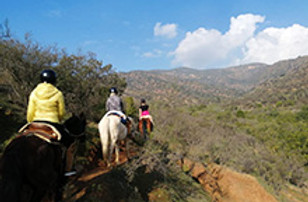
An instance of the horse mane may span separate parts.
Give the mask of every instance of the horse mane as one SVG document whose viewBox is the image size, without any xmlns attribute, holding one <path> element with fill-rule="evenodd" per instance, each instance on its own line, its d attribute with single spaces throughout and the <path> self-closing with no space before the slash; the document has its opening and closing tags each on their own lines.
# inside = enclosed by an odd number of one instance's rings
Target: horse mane
<svg viewBox="0 0 308 202">
<path fill-rule="evenodd" d="M 70 135 L 75 135 L 75 136 L 80 134 L 85 130 L 86 122 L 86 118 L 83 112 L 78 116 L 77 116 L 73 113 L 71 117 L 63 123 L 64 127 L 70 132 Z"/>
</svg>

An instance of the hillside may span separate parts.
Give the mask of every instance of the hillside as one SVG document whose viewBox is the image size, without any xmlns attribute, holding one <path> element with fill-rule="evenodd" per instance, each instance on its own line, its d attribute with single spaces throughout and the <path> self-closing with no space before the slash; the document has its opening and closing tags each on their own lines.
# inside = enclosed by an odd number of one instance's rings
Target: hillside
<svg viewBox="0 0 308 202">
<path fill-rule="evenodd" d="M 172 103 L 179 103 L 179 99 L 183 103 L 191 103 L 196 104 L 205 101 L 209 101 L 218 102 L 222 99 L 228 99 L 241 94 L 250 89 L 259 81 L 255 79 L 255 72 L 263 72 L 262 69 L 266 67 L 266 65 L 260 64 L 253 64 L 249 65 L 234 67 L 226 69 L 199 70 L 187 68 L 179 68 L 171 70 L 141 71 L 135 71 L 123 74 L 122 74 L 126 79 L 128 86 L 126 90 L 127 95 L 139 98 L 142 97 L 159 100 L 168 101 Z"/>
<path fill-rule="evenodd" d="M 138 98 L 144 97 L 153 100 L 167 101 L 173 103 L 188 104 L 196 104 L 212 102 L 218 103 L 223 100 L 228 100 L 239 97 L 253 90 L 257 98 L 261 94 L 257 92 L 263 92 L 262 88 L 270 86 L 274 83 L 281 86 L 275 86 L 275 89 L 281 89 L 283 91 L 290 91 L 289 86 L 297 86 L 297 90 L 300 94 L 306 85 L 302 85 L 308 80 L 303 78 L 302 72 L 307 73 L 308 56 L 295 59 L 278 62 L 272 65 L 267 65 L 259 63 L 250 64 L 220 69 L 199 70 L 188 68 L 179 68 L 171 70 L 137 71 L 120 74 L 126 79 L 127 83 L 126 95 Z M 267 91 L 275 93 L 274 89 Z M 296 79 L 293 79 L 293 74 Z"/>
<path fill-rule="evenodd" d="M 246 94 L 240 101 L 246 104 L 250 103 L 255 102 L 266 104 L 267 103 L 281 105 L 292 105 L 296 103 L 303 104 L 308 104 L 308 57 L 301 57 L 295 60 L 290 60 L 277 63 L 270 67 L 270 72 L 279 71 L 280 75 L 275 77 L 274 76 L 270 78 L 266 81 L 257 86 L 251 91 Z M 279 75 L 279 74 L 275 73 L 273 74 Z"/>
</svg>

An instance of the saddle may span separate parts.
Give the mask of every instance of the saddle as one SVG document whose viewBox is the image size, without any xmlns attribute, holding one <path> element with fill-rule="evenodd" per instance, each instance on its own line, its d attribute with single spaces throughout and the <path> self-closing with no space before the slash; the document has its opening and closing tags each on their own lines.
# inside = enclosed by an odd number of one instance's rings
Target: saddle
<svg viewBox="0 0 308 202">
<path fill-rule="evenodd" d="M 114 116 L 118 116 L 120 119 L 122 124 L 125 125 L 126 129 L 127 127 L 128 132 L 127 132 L 129 136 L 131 133 L 131 126 L 132 128 L 131 123 L 132 122 L 128 119 L 126 119 L 118 113 L 116 112 L 111 112 L 107 114 L 107 116 L 114 115 Z"/>
<path fill-rule="evenodd" d="M 32 134 L 50 143 L 53 142 L 62 140 L 61 139 L 61 134 L 55 127 L 50 124 L 42 122 L 33 122 L 25 124 L 18 132 L 23 136 L 26 136 L 30 134 Z"/>
<path fill-rule="evenodd" d="M 117 116 L 121 119 L 121 123 L 125 125 L 126 127 L 127 125 L 127 120 L 122 116 L 118 113 L 116 112 L 112 112 L 107 115 L 108 116 L 112 115 Z"/>
</svg>

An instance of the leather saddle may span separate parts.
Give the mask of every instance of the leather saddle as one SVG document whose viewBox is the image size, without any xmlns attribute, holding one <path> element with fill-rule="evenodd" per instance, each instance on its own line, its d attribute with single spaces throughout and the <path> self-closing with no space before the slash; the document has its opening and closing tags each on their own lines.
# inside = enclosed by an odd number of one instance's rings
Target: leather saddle
<svg viewBox="0 0 308 202">
<path fill-rule="evenodd" d="M 61 139 L 61 135 L 59 131 L 53 126 L 50 124 L 42 122 L 30 122 L 32 123 L 28 123 L 21 128 L 18 132 L 20 133 L 20 135 L 26 136 L 30 134 L 32 134 L 48 142 L 53 142 L 62 140 Z"/>
</svg>

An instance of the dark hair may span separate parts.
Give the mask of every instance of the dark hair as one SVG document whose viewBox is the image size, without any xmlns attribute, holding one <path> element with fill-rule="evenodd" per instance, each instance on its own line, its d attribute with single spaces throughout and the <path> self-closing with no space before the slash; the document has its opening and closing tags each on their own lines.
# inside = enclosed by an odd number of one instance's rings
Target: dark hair
<svg viewBox="0 0 308 202">
<path fill-rule="evenodd" d="M 141 103 L 146 103 L 146 100 L 145 99 L 141 99 Z"/>
<path fill-rule="evenodd" d="M 43 70 L 40 75 L 40 78 L 41 82 L 45 82 L 53 84 L 56 82 L 56 74 L 53 70 L 49 69 L 45 69 L 47 70 Z"/>
</svg>

